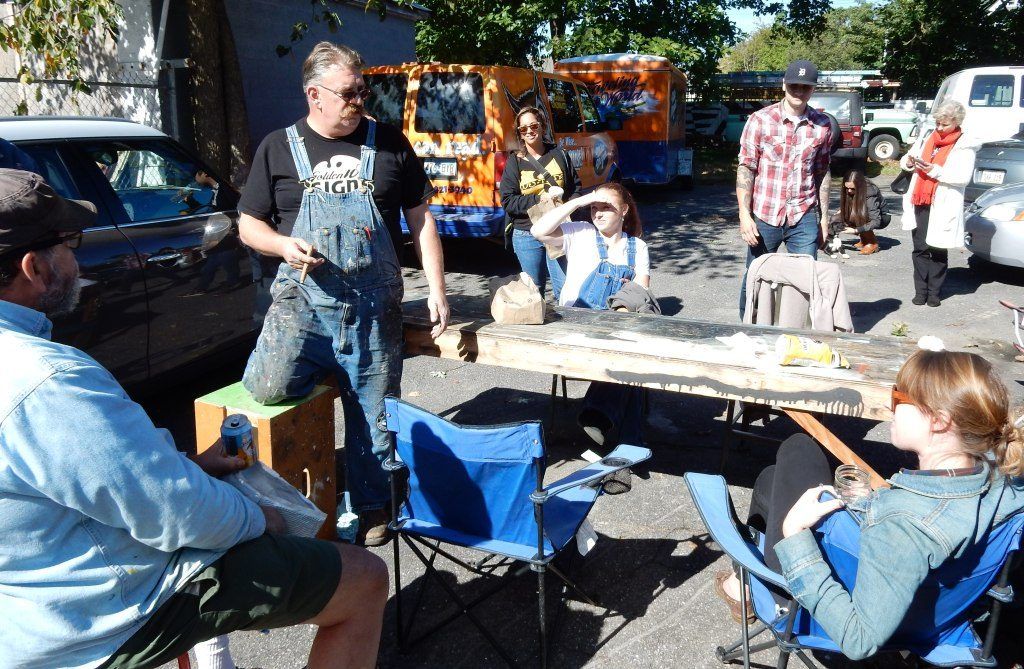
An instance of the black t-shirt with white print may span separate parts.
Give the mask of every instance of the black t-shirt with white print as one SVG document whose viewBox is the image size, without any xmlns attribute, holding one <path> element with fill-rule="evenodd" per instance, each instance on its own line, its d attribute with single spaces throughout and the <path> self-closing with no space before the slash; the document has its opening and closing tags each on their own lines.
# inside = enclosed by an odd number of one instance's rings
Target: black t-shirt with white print
<svg viewBox="0 0 1024 669">
<path fill-rule="evenodd" d="M 239 211 L 274 225 L 281 234 L 290 235 L 299 211 L 303 191 L 289 146 L 285 128 L 267 135 L 256 150 L 250 174 L 238 206 Z M 401 245 L 400 211 L 418 206 L 433 194 L 434 190 L 408 140 L 401 131 L 390 125 L 377 123 L 375 144 L 377 149 L 373 173 L 374 188 L 373 196 L 396 249 Z M 369 122 L 364 119 L 353 133 L 339 139 L 329 139 L 317 134 L 303 118 L 296 124 L 309 157 L 315 186 L 336 193 L 344 193 L 359 187 L 360 150 L 366 139 Z"/>
</svg>

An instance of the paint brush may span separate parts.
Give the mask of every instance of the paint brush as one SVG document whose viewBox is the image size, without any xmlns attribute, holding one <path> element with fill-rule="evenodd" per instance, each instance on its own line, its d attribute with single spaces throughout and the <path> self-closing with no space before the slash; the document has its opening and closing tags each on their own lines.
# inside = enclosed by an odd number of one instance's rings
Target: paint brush
<svg viewBox="0 0 1024 669">
<path fill-rule="evenodd" d="M 308 273 L 309 267 L 309 263 L 304 261 L 302 268 L 299 280 L 299 284 L 304 284 L 306 278 Z M 316 251 L 315 247 L 311 246 L 309 252 L 310 256 L 315 255 Z"/>
</svg>

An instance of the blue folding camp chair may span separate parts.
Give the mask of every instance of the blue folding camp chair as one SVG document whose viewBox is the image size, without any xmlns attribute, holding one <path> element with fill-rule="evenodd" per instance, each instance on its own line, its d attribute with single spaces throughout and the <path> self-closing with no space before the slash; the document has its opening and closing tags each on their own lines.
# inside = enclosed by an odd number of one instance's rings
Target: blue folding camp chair
<svg viewBox="0 0 1024 669">
<path fill-rule="evenodd" d="M 398 643 L 402 650 L 465 614 L 510 666 L 516 666 L 511 656 L 474 615 L 472 609 L 526 571 L 537 572 L 540 655 L 540 665 L 546 667 L 548 654 L 545 594 L 545 573 L 550 570 L 562 581 L 562 598 L 569 587 L 588 603 L 597 605 L 552 562 L 565 549 L 574 550 L 574 538 L 601 491 L 601 480 L 611 473 L 634 465 L 651 457 L 647 448 L 620 444 L 609 456 L 545 487 L 543 482 L 546 462 L 540 421 L 490 426 L 460 426 L 395 398 L 385 398 L 384 422 L 391 437 L 391 450 L 385 466 L 391 473 L 393 515 L 392 528 L 425 566 L 428 575 L 438 582 L 457 605 L 457 610 L 410 641 L 409 637 L 423 596 L 422 586 L 407 624 L 403 619 L 398 539 L 394 543 Z M 491 587 L 470 601 L 464 601 L 433 565 L 438 554 L 475 573 L 495 579 Z M 442 542 L 479 551 L 486 557 L 471 565 L 441 548 Z M 398 476 L 404 468 L 408 471 L 407 493 L 400 500 Z M 432 552 L 427 559 L 420 547 Z"/>
<path fill-rule="evenodd" d="M 904 621 L 881 651 L 909 651 L 932 665 L 944 667 L 997 667 L 992 651 L 1002 605 L 1013 600 L 1013 590 L 1008 584 L 1012 554 L 1020 548 L 1024 513 L 1006 521 L 989 532 L 986 542 L 977 544 L 956 560 L 950 560 L 931 573 L 919 588 Z M 764 565 L 763 538 L 757 546 L 742 534 L 737 525 L 725 480 L 720 476 L 687 472 L 685 480 L 697 508 L 712 538 L 739 567 L 741 581 L 749 585 L 753 609 L 759 622 L 752 631 L 744 619 L 740 640 L 728 647 L 717 647 L 716 654 L 723 663 L 741 657 L 748 668 L 751 653 L 777 646 L 780 652 L 778 668 L 786 668 L 790 653 L 794 653 L 809 667 L 814 667 L 803 651 L 816 650 L 840 653 L 840 649 L 813 618 L 791 598 L 788 607 L 779 607 L 769 588 L 788 594 L 785 578 Z M 850 513 L 843 511 L 830 514 L 815 531 L 825 558 L 844 587 L 851 592 L 856 578 L 860 531 L 858 523 Z M 992 599 L 985 641 L 981 641 L 971 625 L 980 599 L 987 594 Z M 773 639 L 751 646 L 750 640 L 768 630 Z M 742 610 L 746 609 L 746 588 L 741 588 Z"/>
</svg>

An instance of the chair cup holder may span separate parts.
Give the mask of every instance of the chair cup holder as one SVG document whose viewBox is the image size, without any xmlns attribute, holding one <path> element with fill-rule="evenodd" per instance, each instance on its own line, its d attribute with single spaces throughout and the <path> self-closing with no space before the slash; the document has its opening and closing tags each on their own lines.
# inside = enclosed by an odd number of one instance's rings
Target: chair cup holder
<svg viewBox="0 0 1024 669">
<path fill-rule="evenodd" d="M 606 457 L 599 460 L 600 464 L 604 466 L 618 468 L 630 465 L 631 460 L 619 457 Z"/>
</svg>

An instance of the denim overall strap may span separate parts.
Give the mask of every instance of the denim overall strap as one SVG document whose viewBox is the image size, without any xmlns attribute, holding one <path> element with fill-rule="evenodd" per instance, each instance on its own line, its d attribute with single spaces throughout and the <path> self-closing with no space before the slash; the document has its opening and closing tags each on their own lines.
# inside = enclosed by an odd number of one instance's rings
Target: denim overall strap
<svg viewBox="0 0 1024 669">
<path fill-rule="evenodd" d="M 360 173 L 359 177 L 362 183 L 361 188 L 367 186 L 372 193 L 373 187 L 373 174 L 376 152 L 375 142 L 376 128 L 376 121 L 370 119 L 368 122 L 367 134 L 365 142 L 361 148 L 361 156 Z"/>
<path fill-rule="evenodd" d="M 311 180 L 313 175 L 307 151 L 304 146 L 303 139 L 299 133 L 296 125 L 291 125 L 286 130 L 286 134 L 288 141 L 291 154 L 297 171 L 298 179 L 300 183 L 307 183 Z"/>
<path fill-rule="evenodd" d="M 598 253 L 601 262 L 606 262 L 608 259 L 608 249 L 607 245 L 599 231 L 595 227 L 594 231 Z"/>
<path fill-rule="evenodd" d="M 636 240 L 635 238 L 624 233 L 621 233 L 627 237 L 627 264 L 630 269 L 635 271 L 636 261 Z"/>
</svg>

